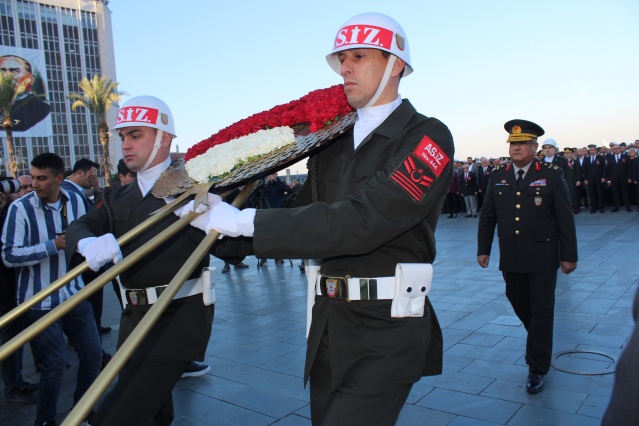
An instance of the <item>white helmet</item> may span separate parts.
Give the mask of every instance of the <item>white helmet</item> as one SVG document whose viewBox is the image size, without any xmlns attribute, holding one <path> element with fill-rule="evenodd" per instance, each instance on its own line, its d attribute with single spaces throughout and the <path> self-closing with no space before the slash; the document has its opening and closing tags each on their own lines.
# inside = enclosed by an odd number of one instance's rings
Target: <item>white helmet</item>
<svg viewBox="0 0 639 426">
<path fill-rule="evenodd" d="M 558 146 L 556 141 L 554 139 L 550 138 L 547 138 L 542 144 L 542 149 L 543 147 L 543 146 L 548 145 L 552 146 L 557 150 L 558 150 Z"/>
<path fill-rule="evenodd" d="M 403 76 L 409 75 L 413 70 L 410 64 L 410 53 L 408 41 L 402 28 L 396 21 L 386 15 L 378 13 L 364 13 L 349 19 L 336 34 L 332 51 L 326 57 L 328 63 L 335 72 L 340 74 L 341 65 L 337 57 L 336 53 L 344 50 L 360 48 L 372 48 L 388 52 L 403 60 L 406 64 Z"/>
<path fill-rule="evenodd" d="M 162 100 L 152 96 L 138 96 L 132 98 L 124 103 L 118 111 L 116 119 L 116 124 L 113 128 L 114 130 L 122 128 L 138 126 L 151 127 L 162 131 L 171 134 L 174 139 L 176 136 L 174 122 L 172 114 L 169 108 Z"/>
</svg>

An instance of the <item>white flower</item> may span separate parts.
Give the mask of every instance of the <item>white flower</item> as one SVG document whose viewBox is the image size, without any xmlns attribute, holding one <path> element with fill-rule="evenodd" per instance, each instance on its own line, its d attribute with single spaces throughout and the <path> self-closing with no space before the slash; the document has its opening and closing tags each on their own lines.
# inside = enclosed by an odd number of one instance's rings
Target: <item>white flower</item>
<svg viewBox="0 0 639 426">
<path fill-rule="evenodd" d="M 278 127 L 268 130 L 263 130 L 214 146 L 201 155 L 191 159 L 184 165 L 189 177 L 200 183 L 208 183 L 212 178 L 224 175 L 243 162 L 248 162 L 249 158 L 264 155 L 295 142 L 295 137 L 292 127 Z"/>
</svg>

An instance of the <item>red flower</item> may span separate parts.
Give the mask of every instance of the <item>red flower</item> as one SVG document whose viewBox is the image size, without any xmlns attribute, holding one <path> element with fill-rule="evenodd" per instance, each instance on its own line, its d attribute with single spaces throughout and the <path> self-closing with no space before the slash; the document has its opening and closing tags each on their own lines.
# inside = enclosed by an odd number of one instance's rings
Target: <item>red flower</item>
<svg viewBox="0 0 639 426">
<path fill-rule="evenodd" d="M 347 103 L 342 84 L 323 89 L 315 90 L 297 100 L 284 104 L 275 106 L 269 110 L 258 113 L 237 122 L 221 130 L 217 133 L 191 147 L 185 155 L 185 162 L 204 153 L 213 146 L 262 130 L 284 126 L 291 127 L 298 124 L 308 124 L 310 132 L 315 132 L 321 129 L 338 117 L 346 115 L 354 109 Z"/>
</svg>

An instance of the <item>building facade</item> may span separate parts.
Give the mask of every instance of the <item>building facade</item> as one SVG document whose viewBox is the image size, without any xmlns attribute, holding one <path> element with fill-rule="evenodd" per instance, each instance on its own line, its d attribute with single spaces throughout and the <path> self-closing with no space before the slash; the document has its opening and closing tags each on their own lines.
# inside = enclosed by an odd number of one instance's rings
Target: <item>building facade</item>
<svg viewBox="0 0 639 426">
<path fill-rule="evenodd" d="M 48 103 L 49 115 L 34 124 L 30 122 L 29 117 L 36 117 L 36 113 L 26 111 L 22 119 L 24 131 L 13 131 L 14 151 L 20 174 L 28 173 L 30 161 L 35 156 L 44 152 L 53 152 L 61 156 L 69 170 L 79 158 L 87 158 L 100 163 L 102 155 L 98 129 L 98 119 L 84 107 L 72 111 L 68 94 L 81 92 L 77 84 L 85 77 L 90 78 L 95 74 L 103 76 L 116 81 L 111 15 L 107 0 L 0 0 L 0 72 L 6 72 L 13 67 L 13 72 L 18 73 L 22 63 L 33 76 L 31 90 L 36 94 L 32 97 L 42 106 L 39 110 L 48 110 L 41 102 Z M 0 175 L 8 175 L 6 133 L 0 128 L 2 167 Z M 111 163 L 116 164 L 119 157 L 111 145 Z M 3 58 L 13 61 L 11 65 L 2 65 Z M 109 117 L 108 122 L 114 122 L 115 108 Z"/>
</svg>

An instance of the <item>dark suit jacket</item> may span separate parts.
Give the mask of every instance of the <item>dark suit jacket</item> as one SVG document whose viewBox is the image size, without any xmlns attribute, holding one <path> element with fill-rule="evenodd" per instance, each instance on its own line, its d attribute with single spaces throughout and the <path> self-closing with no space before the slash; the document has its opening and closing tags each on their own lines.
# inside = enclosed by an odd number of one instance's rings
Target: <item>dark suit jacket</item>
<svg viewBox="0 0 639 426">
<path fill-rule="evenodd" d="M 580 162 L 578 159 L 574 159 L 571 164 L 569 160 L 568 162 L 569 172 L 571 176 L 573 185 L 573 188 L 575 187 L 577 182 L 581 182 L 583 181 L 582 174 L 582 170 Z"/>
<path fill-rule="evenodd" d="M 595 156 L 595 160 L 593 163 L 590 155 L 585 157 L 583 164 L 582 173 L 583 179 L 590 181 L 588 182 L 599 181 L 599 183 L 601 179 L 606 177 L 606 170 L 605 161 L 604 157 L 599 155 Z"/>
<path fill-rule="evenodd" d="M 47 116 L 50 111 L 50 105 L 39 98 L 33 93 L 31 93 L 13 103 L 10 113 L 13 126 L 13 131 L 19 132 L 28 130 Z M 0 119 L 4 118 L 4 114 L 0 113 Z"/>
<path fill-rule="evenodd" d="M 476 172 L 477 180 L 478 184 L 478 188 L 485 194 L 487 188 L 491 173 L 494 167 L 488 165 L 485 173 L 483 166 L 479 165 L 475 168 Z"/>
<path fill-rule="evenodd" d="M 490 255 L 495 228 L 497 225 L 500 251 L 499 270 L 511 272 L 528 273 L 557 270 L 560 261 L 577 262 L 577 243 L 573 210 L 566 183 L 563 177 L 563 171 L 556 166 L 534 160 L 525 176 L 522 189 L 518 190 L 514 170 L 511 164 L 505 167 L 498 167 L 493 171 L 481 212 L 478 228 L 478 255 Z"/>
<path fill-rule="evenodd" d="M 478 190 L 477 179 L 474 173 L 470 172 L 466 178 L 464 172 L 460 176 L 460 191 L 463 196 L 477 195 Z"/>
<path fill-rule="evenodd" d="M 626 180 L 631 178 L 632 171 L 631 170 L 631 161 L 627 155 L 621 154 L 618 162 L 614 154 L 608 154 L 606 159 L 607 179 L 612 182 L 613 181 Z"/>
<path fill-rule="evenodd" d="M 631 160 L 631 177 L 634 181 L 639 182 L 639 157 L 635 157 L 635 158 Z"/>
</svg>

